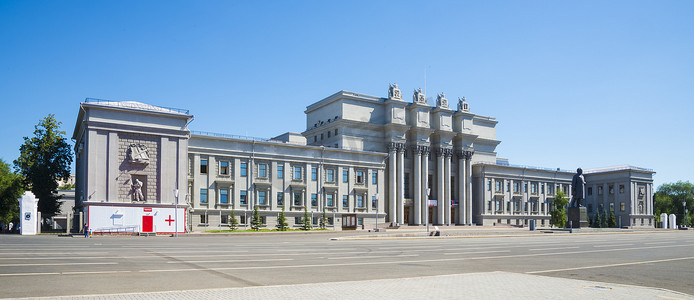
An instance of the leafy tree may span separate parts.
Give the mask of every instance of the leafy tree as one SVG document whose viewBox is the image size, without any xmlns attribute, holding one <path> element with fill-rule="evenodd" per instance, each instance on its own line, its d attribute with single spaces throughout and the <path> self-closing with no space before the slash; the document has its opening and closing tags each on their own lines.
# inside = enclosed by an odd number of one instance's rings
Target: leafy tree
<svg viewBox="0 0 694 300">
<path fill-rule="evenodd" d="M 607 228 L 608 222 L 608 215 L 604 209 L 601 215 L 601 222 L 600 227 L 603 228 Z"/>
<path fill-rule="evenodd" d="M 320 229 L 326 229 L 326 227 L 327 219 L 325 210 L 323 210 L 321 218 L 319 223 Z"/>
<path fill-rule="evenodd" d="M 660 222 L 660 213 L 673 214 L 677 215 L 678 221 L 682 221 L 680 219 L 684 213 L 683 209 L 686 208 L 688 211 L 686 224 L 690 226 L 694 226 L 694 223 L 692 217 L 694 213 L 694 183 L 679 181 L 675 183 L 667 183 L 659 186 L 654 196 L 654 214 L 657 222 Z M 684 202 L 686 203 L 685 207 L 681 204 Z"/>
<path fill-rule="evenodd" d="M 262 226 L 262 222 L 259 214 L 258 205 L 254 206 L 254 209 L 251 222 L 251 229 L 257 231 L 259 231 L 261 226 Z"/>
<path fill-rule="evenodd" d="M 19 202 L 16 200 L 23 194 L 24 190 L 23 178 L 18 174 L 11 172 L 9 165 L 0 159 L 0 222 L 7 224 L 10 222 L 17 222 L 19 219 Z"/>
<path fill-rule="evenodd" d="M 587 221 L 590 227 L 591 225 L 592 227 L 593 222 L 592 224 L 592 219 L 589 214 L 588 216 L 587 214 Z"/>
<path fill-rule="evenodd" d="M 236 218 L 233 208 L 230 214 L 229 226 L 231 230 L 237 230 L 238 228 L 238 221 Z"/>
<path fill-rule="evenodd" d="M 609 216 L 607 219 L 607 227 L 612 228 L 616 227 L 616 218 L 613 210 L 610 210 Z"/>
<path fill-rule="evenodd" d="M 277 219 L 277 223 L 276 226 L 279 231 L 285 231 L 287 230 L 289 225 L 288 224 L 286 220 L 284 207 L 282 207 L 282 209 Z"/>
<path fill-rule="evenodd" d="M 563 191 L 559 190 L 556 194 L 553 202 L 552 207 L 550 214 L 551 218 L 550 219 L 551 224 L 560 228 L 566 227 L 567 219 L 566 207 L 569 201 L 565 196 Z"/>
<path fill-rule="evenodd" d="M 42 214 L 42 218 L 49 218 L 60 213 L 60 205 L 58 201 L 63 197 L 57 194 L 58 180 L 64 180 L 70 177 L 70 167 L 73 158 L 71 149 L 64 136 L 65 132 L 59 130 L 62 123 L 56 120 L 53 114 L 49 114 L 35 126 L 34 137 L 24 137 L 24 144 L 20 146 L 20 157 L 14 161 L 15 169 L 24 176 L 25 183 L 39 200 L 38 209 Z"/>
<path fill-rule="evenodd" d="M 311 221 L 306 207 L 305 206 L 304 216 L 302 219 L 302 223 L 300 229 L 303 230 L 307 231 L 312 229 Z"/>
</svg>

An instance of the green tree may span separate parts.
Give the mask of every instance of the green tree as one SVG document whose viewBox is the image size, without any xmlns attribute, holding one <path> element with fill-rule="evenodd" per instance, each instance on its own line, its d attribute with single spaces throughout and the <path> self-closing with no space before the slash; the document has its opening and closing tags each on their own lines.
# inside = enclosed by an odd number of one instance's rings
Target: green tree
<svg viewBox="0 0 694 300">
<path fill-rule="evenodd" d="M 596 215 L 595 215 L 593 227 L 596 228 L 600 228 L 602 223 L 602 219 L 599 208 L 596 212 Z"/>
<path fill-rule="evenodd" d="M 600 227 L 603 228 L 607 228 L 608 222 L 607 223 L 608 216 L 607 212 L 603 209 L 603 210 L 601 214 L 601 220 Z"/>
<path fill-rule="evenodd" d="M 608 215 L 607 222 L 607 227 L 612 228 L 616 227 L 616 218 L 613 210 L 610 210 L 609 217 Z"/>
<path fill-rule="evenodd" d="M 551 224 L 560 228 L 566 227 L 567 219 L 566 207 L 569 201 L 564 195 L 563 191 L 559 190 L 556 194 L 553 202 L 552 207 L 550 214 L 551 218 L 550 219 Z"/>
<path fill-rule="evenodd" d="M 24 137 L 24 144 L 20 146 L 20 157 L 14 161 L 15 169 L 24 177 L 25 183 L 39 200 L 38 209 L 42 214 L 42 218 L 49 218 L 61 212 L 59 200 L 63 197 L 57 194 L 58 180 L 64 180 L 70 177 L 70 167 L 73 158 L 71 149 L 64 136 L 65 132 L 59 130 L 62 123 L 56 120 L 53 114 L 49 114 L 35 126 L 34 137 Z"/>
<path fill-rule="evenodd" d="M 694 226 L 694 223 L 692 217 L 694 213 L 694 185 L 688 181 L 679 181 L 675 183 L 667 183 L 659 186 L 654 196 L 654 214 L 657 222 L 660 222 L 660 213 L 675 214 L 678 219 L 678 223 L 680 223 L 684 212 L 685 207 L 688 211 L 686 222 L 687 226 Z M 687 203 L 683 208 L 683 202 Z"/>
<path fill-rule="evenodd" d="M 18 222 L 19 218 L 19 204 L 18 199 L 23 194 L 24 190 L 23 178 L 18 174 L 11 172 L 9 165 L 0 159 L 0 222 L 7 224 L 10 222 Z"/>
<path fill-rule="evenodd" d="M 327 219 L 325 210 L 323 210 L 320 220 L 319 225 L 321 230 L 322 229 L 326 229 L 326 227 Z"/>
<path fill-rule="evenodd" d="M 261 226 L 262 226 L 262 222 L 259 214 L 258 205 L 254 206 L 254 209 L 251 222 L 251 229 L 257 231 L 259 231 Z"/>
<path fill-rule="evenodd" d="M 234 212 L 233 208 L 230 214 L 229 226 L 231 230 L 237 230 L 238 228 L 238 219 L 237 221 L 235 214 L 235 210 Z"/>
<path fill-rule="evenodd" d="M 276 226 L 279 231 L 285 231 L 287 230 L 289 225 L 288 224 L 286 220 L 284 207 L 282 207 L 282 209 L 278 216 Z"/>
<path fill-rule="evenodd" d="M 304 216 L 302 219 L 302 223 L 300 229 L 303 230 L 307 231 L 312 229 L 311 220 L 306 207 L 305 206 Z"/>
</svg>

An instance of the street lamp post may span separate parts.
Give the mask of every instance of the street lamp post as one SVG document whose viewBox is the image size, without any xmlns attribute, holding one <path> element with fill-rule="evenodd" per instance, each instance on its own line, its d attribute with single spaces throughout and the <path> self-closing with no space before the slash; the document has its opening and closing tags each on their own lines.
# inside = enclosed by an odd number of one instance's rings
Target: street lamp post
<svg viewBox="0 0 694 300">
<path fill-rule="evenodd" d="M 374 196 L 375 198 L 376 210 L 375 214 L 376 220 L 375 232 L 379 232 L 378 225 L 378 191 Z"/>
<path fill-rule="evenodd" d="M 174 219 L 175 223 L 174 236 L 177 237 L 178 230 L 177 221 L 177 212 L 178 212 L 177 208 L 179 192 L 178 189 L 173 189 L 173 191 L 175 198 L 175 204 Z"/>
<path fill-rule="evenodd" d="M 427 197 L 425 200 L 425 208 L 426 206 L 425 212 L 425 216 L 427 229 L 427 233 L 429 233 L 429 199 L 431 191 L 431 188 L 427 188 Z"/>
<path fill-rule="evenodd" d="M 685 227 L 686 225 L 685 221 L 686 215 L 686 201 L 684 201 L 682 202 L 683 206 L 683 214 L 682 223 L 682 227 Z"/>
</svg>

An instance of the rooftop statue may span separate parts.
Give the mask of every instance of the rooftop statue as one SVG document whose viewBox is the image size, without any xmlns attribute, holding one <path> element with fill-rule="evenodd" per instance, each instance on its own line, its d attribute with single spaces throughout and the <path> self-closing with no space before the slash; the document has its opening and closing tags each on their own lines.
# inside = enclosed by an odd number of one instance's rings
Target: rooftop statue
<svg viewBox="0 0 694 300">
<path fill-rule="evenodd" d="M 426 104 L 426 99 L 424 93 L 423 93 L 421 88 L 414 90 L 413 101 L 414 103 L 421 104 Z"/>
<path fill-rule="evenodd" d="M 437 107 L 446 108 L 448 108 L 448 101 L 445 97 L 445 95 L 443 92 L 437 96 Z"/>
<path fill-rule="evenodd" d="M 402 100 L 402 97 L 400 89 L 398 87 L 397 83 L 390 84 L 389 91 L 388 95 L 389 99 L 398 100 Z"/>
</svg>

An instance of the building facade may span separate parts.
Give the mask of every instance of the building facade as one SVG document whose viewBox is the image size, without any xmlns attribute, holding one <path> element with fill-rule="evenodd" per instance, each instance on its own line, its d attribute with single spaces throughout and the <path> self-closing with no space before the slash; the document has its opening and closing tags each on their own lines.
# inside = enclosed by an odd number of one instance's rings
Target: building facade
<svg viewBox="0 0 694 300">
<path fill-rule="evenodd" d="M 233 214 L 242 227 L 248 227 L 253 209 L 258 208 L 264 228 L 274 228 L 280 211 L 284 212 L 290 227 L 298 227 L 305 213 L 310 215 L 313 225 L 325 214 L 329 227 L 336 229 L 371 228 L 375 226 L 462 225 L 527 225 L 529 220 L 536 220 L 539 226 L 549 226 L 549 211 L 556 192 L 560 190 L 570 197 L 572 171 L 515 166 L 497 157 L 496 118 L 472 113 L 466 98 L 459 99 L 453 109 L 443 93 L 436 96 L 435 106 L 430 106 L 422 90 L 414 90 L 412 101 L 405 101 L 397 84 L 392 84 L 386 98 L 341 91 L 308 106 L 306 110 L 306 130 L 301 133 L 286 133 L 270 140 L 191 131 L 186 127 L 193 117 L 188 111 L 158 107 L 140 103 L 91 100 L 82 103 L 74 133 L 77 170 L 76 205 L 83 213 L 87 222 L 105 230 L 130 226 L 133 230 L 178 231 L 199 231 L 227 227 Z M 633 167 L 586 170 L 588 210 L 613 209 L 623 226 L 652 226 L 652 170 Z M 619 191 L 611 198 L 610 187 Z M 599 188 L 605 189 L 607 194 L 596 194 Z"/>
</svg>

